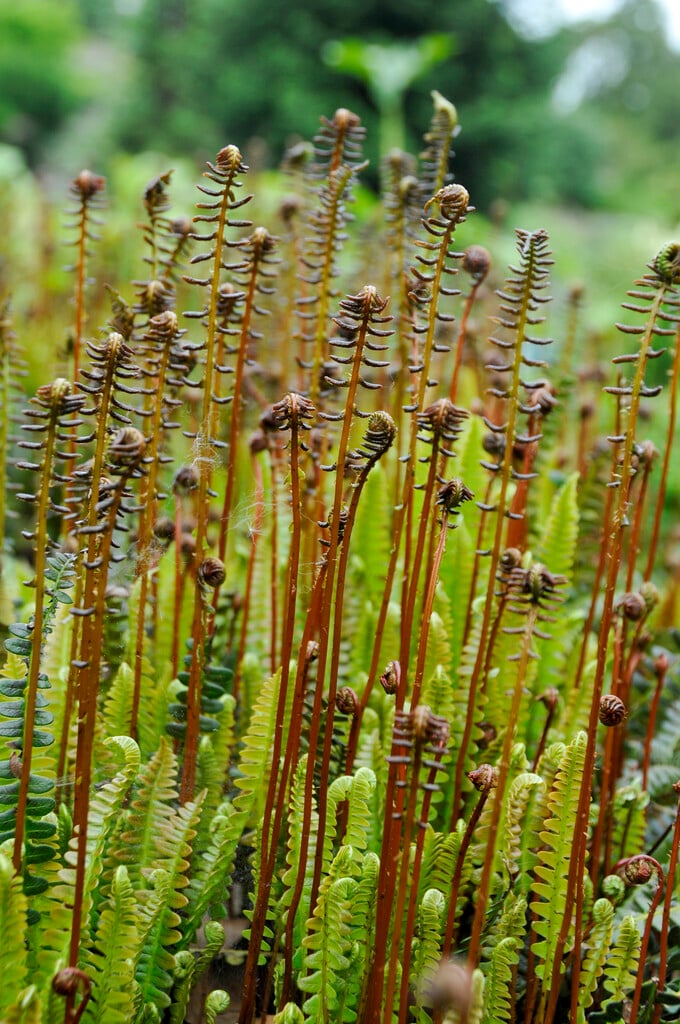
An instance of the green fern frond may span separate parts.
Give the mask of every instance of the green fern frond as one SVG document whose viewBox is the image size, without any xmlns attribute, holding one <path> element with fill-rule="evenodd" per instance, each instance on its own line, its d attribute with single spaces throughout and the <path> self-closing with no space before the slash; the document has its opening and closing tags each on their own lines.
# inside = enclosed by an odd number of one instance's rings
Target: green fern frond
<svg viewBox="0 0 680 1024">
<path fill-rule="evenodd" d="M 357 883 L 353 878 L 342 877 L 331 881 L 331 876 L 327 876 L 320 888 L 318 901 L 313 916 L 308 922 L 308 931 L 303 940 L 303 945 L 307 952 L 304 962 L 309 974 L 297 980 L 300 991 L 310 994 L 302 1006 L 307 1020 L 312 1021 L 333 1019 L 335 1012 L 343 1000 L 351 954 L 350 937 L 351 903 L 356 893 Z M 354 1020 L 354 1015 L 346 1014 L 343 1020 Z"/>
<path fill-rule="evenodd" d="M 484 1005 L 483 1024 L 507 1024 L 512 1018 L 512 1010 L 510 994 L 510 987 L 519 958 L 519 941 L 514 937 L 500 938 L 493 951 L 486 977 L 484 993 Z"/>
<path fill-rule="evenodd" d="M 272 1024 L 304 1024 L 305 1018 L 303 1011 L 293 1002 L 286 1004 L 279 1013 L 272 1018 Z"/>
<path fill-rule="evenodd" d="M 205 1024 L 215 1024 L 218 1015 L 224 1013 L 228 1009 L 230 1002 L 230 996 L 223 990 L 216 989 L 206 997 L 205 1006 Z"/>
<path fill-rule="evenodd" d="M 186 874 L 191 854 L 191 843 L 196 833 L 196 826 L 199 819 L 203 794 L 195 800 L 177 808 L 173 820 L 166 825 L 167 839 L 171 844 L 170 854 L 160 858 L 150 876 L 154 887 L 144 911 L 145 923 L 144 936 L 135 976 L 140 987 L 143 1002 L 153 1002 L 160 1011 L 170 1005 L 169 989 L 171 988 L 175 959 L 170 950 L 181 941 L 181 919 L 176 911 L 184 911 L 189 901 L 184 891 L 189 883 Z"/>
<path fill-rule="evenodd" d="M 121 866 L 116 871 L 112 882 L 110 896 L 100 913 L 93 946 L 86 952 L 86 960 L 90 969 L 93 982 L 92 1001 L 88 1004 L 84 1019 L 95 1024 L 127 1024 L 132 1017 L 134 1006 L 134 986 L 135 962 L 140 949 L 141 937 L 138 928 L 136 898 L 125 867 Z"/>
<path fill-rule="evenodd" d="M 255 704 L 247 731 L 243 741 L 243 745 L 238 765 L 238 774 L 235 782 L 239 791 L 233 801 L 235 808 L 244 818 L 244 825 L 248 822 L 259 823 L 267 787 L 267 781 L 271 766 L 270 762 L 276 718 L 277 698 L 280 676 L 280 669 L 263 684 Z"/>
<path fill-rule="evenodd" d="M 515 878 L 520 872 L 522 856 L 523 837 L 527 827 L 527 809 L 532 796 L 532 791 L 536 789 L 544 789 L 544 783 L 542 777 L 534 773 L 528 772 L 521 774 L 514 779 L 509 789 L 507 801 L 507 810 L 503 828 L 503 836 L 501 848 L 506 867 L 511 877 Z"/>
<path fill-rule="evenodd" d="M 539 853 L 540 862 L 535 869 L 535 878 L 531 888 L 536 897 L 530 905 L 535 916 L 534 928 L 539 938 L 532 948 L 538 961 L 537 974 L 545 986 L 549 984 L 555 958 L 559 954 L 557 943 L 563 917 L 569 911 L 566 905 L 566 893 L 585 757 L 586 735 L 580 732 L 564 751 L 548 801 L 548 816 L 545 822 L 545 829 L 539 834 L 545 846 Z"/>
<path fill-rule="evenodd" d="M 197 981 L 217 955 L 223 946 L 225 936 L 224 929 L 218 921 L 210 921 L 204 926 L 205 944 L 197 957 L 189 950 L 182 950 L 177 954 L 169 1024 L 183 1024 L 191 995 Z"/>
<path fill-rule="evenodd" d="M 105 737 L 111 736 L 128 735 L 130 731 L 132 697 L 134 685 L 134 676 L 130 665 L 126 662 L 122 662 L 119 666 L 107 691 L 102 712 L 102 731 Z"/>
<path fill-rule="evenodd" d="M 44 1024 L 43 1005 L 35 985 L 32 985 L 19 993 L 17 1000 L 9 1007 L 2 1019 L 2 1024 Z"/>
<path fill-rule="evenodd" d="M 601 898 L 595 902 L 592 912 L 592 927 L 587 940 L 587 951 L 581 969 L 579 978 L 578 1017 L 576 1024 L 585 1024 L 585 1012 L 592 1004 L 596 987 L 604 968 L 611 941 L 614 919 L 614 907 L 608 899 Z"/>
<path fill-rule="evenodd" d="M 410 978 L 416 989 L 417 1021 L 429 1020 L 429 1015 L 423 1014 L 422 1008 L 430 1005 L 427 995 L 430 983 L 440 965 L 441 955 L 442 927 L 445 921 L 446 905 L 447 901 L 443 893 L 437 889 L 427 889 L 418 909 L 417 938 L 413 946 L 412 962 L 410 966 Z"/>
<path fill-rule="evenodd" d="M 175 806 L 178 796 L 176 785 L 177 777 L 177 760 L 167 741 L 162 736 L 159 748 L 147 764 L 143 766 L 139 774 L 117 850 L 118 861 L 128 866 L 133 887 L 142 889 L 144 871 L 156 865 L 159 858 L 172 857 L 174 850 L 174 839 L 170 826 L 175 816 Z"/>
<path fill-rule="evenodd" d="M 613 946 L 608 955 L 604 969 L 604 979 L 603 986 L 608 995 L 602 1004 L 604 1008 L 621 1001 L 633 991 L 636 981 L 641 943 L 641 936 L 635 920 L 632 916 L 626 916 L 621 923 Z"/>
<path fill-rule="evenodd" d="M 21 877 L 15 874 L 10 860 L 0 854 L 0 934 L 2 938 L 0 945 L 0 978 L 12 980 L 12 986 L 0 984 L 0 1020 L 4 1020 L 6 1013 L 15 999 L 15 993 L 23 989 L 28 981 L 25 942 L 25 935 L 27 924 L 27 899 L 23 892 Z"/>
<path fill-rule="evenodd" d="M 566 577 L 567 587 L 571 585 L 577 548 L 579 521 L 578 496 L 579 473 L 573 473 L 554 496 L 549 515 L 536 550 L 536 559 L 549 567 L 551 572 Z"/>
<path fill-rule="evenodd" d="M 183 924 L 185 940 L 191 940 L 201 925 L 205 914 L 210 911 L 212 916 L 223 916 L 227 913 L 224 906 L 228 893 L 228 888 L 237 847 L 243 831 L 243 818 L 236 811 L 232 803 L 226 801 L 218 810 L 213 822 L 210 842 L 196 861 L 189 886 L 186 892 L 189 902 Z"/>
</svg>

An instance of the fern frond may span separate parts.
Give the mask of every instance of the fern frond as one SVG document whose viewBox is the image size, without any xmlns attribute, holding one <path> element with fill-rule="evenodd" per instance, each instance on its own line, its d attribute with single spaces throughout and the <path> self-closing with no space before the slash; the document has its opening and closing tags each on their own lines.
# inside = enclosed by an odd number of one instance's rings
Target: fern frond
<svg viewBox="0 0 680 1024">
<path fill-rule="evenodd" d="M 126 1024 L 133 1015 L 135 962 L 140 949 L 141 937 L 138 927 L 138 915 L 135 896 L 126 868 L 121 865 L 116 871 L 112 882 L 110 896 L 100 913 L 93 945 L 85 954 L 92 973 L 93 986 L 92 999 L 86 1010 L 85 1020 L 98 1024 Z"/>
<path fill-rule="evenodd" d="M 4 983 L 0 985 L 0 1020 L 4 1020 L 7 1012 L 15 999 L 15 993 L 22 990 L 28 982 L 28 976 L 25 943 L 25 935 L 27 924 L 27 900 L 22 890 L 22 879 L 14 873 L 12 862 L 0 854 L 0 934 L 2 938 L 0 945 L 0 978 L 13 980 L 11 986 Z"/>
<path fill-rule="evenodd" d="M 499 940 L 493 951 L 486 979 L 484 994 L 484 1007 L 483 1024 L 505 1024 L 512 1020 L 512 1009 L 509 989 L 513 979 L 514 971 L 519 960 L 519 941 L 514 937 L 506 937 Z"/>
<path fill-rule="evenodd" d="M 585 1024 L 585 1012 L 592 1004 L 596 987 L 603 970 L 610 946 L 614 920 L 614 906 L 608 899 L 601 898 L 595 902 L 592 912 L 593 925 L 587 940 L 587 951 L 581 969 L 579 977 L 578 1016 L 576 1024 Z"/>
<path fill-rule="evenodd" d="M 357 883 L 354 879 L 343 877 L 333 880 L 328 875 L 320 887 L 318 900 L 312 917 L 308 923 L 308 932 L 303 941 L 304 948 L 308 951 L 304 961 L 309 974 L 297 980 L 300 990 L 310 994 L 302 1006 L 308 1020 L 328 1019 L 342 1002 L 344 989 L 347 984 L 347 971 L 350 965 L 350 935 L 351 903 L 356 893 Z M 353 1020 L 352 1015 L 343 1019 Z"/>
<path fill-rule="evenodd" d="M 632 916 L 626 916 L 622 921 L 617 933 L 616 938 L 607 958 L 604 970 L 604 979 L 603 986 L 608 995 L 602 1004 L 604 1008 L 621 1001 L 632 992 L 635 986 L 641 943 L 641 936 L 635 920 Z"/>
<path fill-rule="evenodd" d="M 508 871 L 511 877 L 515 878 L 520 871 L 522 851 L 522 838 L 527 828 L 527 810 L 534 788 L 543 789 L 544 783 L 542 777 L 533 773 L 522 773 L 514 779 L 509 789 L 507 801 L 507 811 L 503 827 L 502 854 Z"/>
<path fill-rule="evenodd" d="M 564 914 L 571 911 L 566 905 L 566 890 L 572 852 L 586 747 L 586 735 L 580 732 L 568 747 L 564 750 L 548 801 L 548 817 L 545 822 L 545 829 L 540 835 L 545 847 L 538 852 L 540 862 L 535 869 L 535 878 L 531 888 L 536 897 L 530 905 L 535 916 L 534 928 L 539 938 L 532 948 L 538 960 L 537 975 L 545 985 L 549 985 L 555 958 L 561 955 L 557 943 Z"/>
<path fill-rule="evenodd" d="M 417 1020 L 422 1021 L 429 1019 L 422 1012 L 422 1008 L 430 1005 L 427 995 L 431 981 L 440 965 L 441 952 L 442 929 L 445 922 L 446 900 L 444 894 L 437 889 L 428 889 L 425 893 L 418 909 L 417 938 L 414 943 L 412 961 L 410 968 L 410 978 L 416 989 Z"/>
</svg>

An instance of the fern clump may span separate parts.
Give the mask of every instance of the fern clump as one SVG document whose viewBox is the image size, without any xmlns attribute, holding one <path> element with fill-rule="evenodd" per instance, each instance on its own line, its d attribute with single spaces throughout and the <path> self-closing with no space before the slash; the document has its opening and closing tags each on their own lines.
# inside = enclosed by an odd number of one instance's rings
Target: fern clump
<svg viewBox="0 0 680 1024">
<path fill-rule="evenodd" d="M 349 211 L 363 165 L 363 126 L 345 107 L 323 121 L 313 144 L 287 154 L 288 197 L 275 224 L 266 180 L 249 172 L 238 146 L 229 143 L 207 164 L 194 221 L 173 208 L 171 171 L 160 171 L 143 190 L 141 230 L 128 241 L 140 273 L 129 284 L 95 262 L 93 225 L 105 180 L 85 170 L 72 185 L 76 255 L 71 352 L 40 352 L 46 379 L 30 397 L 19 348 L 27 310 L 0 304 L 0 441 L 6 538 L 0 583 L 4 659 L 0 668 L 0 1020 L 44 1024 L 217 1021 L 231 999 L 240 1024 L 265 1017 L 283 1024 L 445 1024 L 669 1022 L 677 1004 L 678 718 L 678 576 L 672 556 L 672 475 L 680 342 L 679 245 L 666 244 L 625 298 L 624 344 L 597 400 L 586 346 L 580 346 L 593 411 L 576 421 L 574 353 L 584 336 L 574 297 L 565 320 L 548 291 L 563 284 L 545 229 L 519 229 L 512 266 L 498 270 L 474 216 L 474 189 L 455 181 L 450 162 L 459 113 L 436 92 L 422 158 L 393 152 L 385 164 L 384 195 L 354 221 Z M 27 400 L 13 451 L 19 395 Z"/>
</svg>

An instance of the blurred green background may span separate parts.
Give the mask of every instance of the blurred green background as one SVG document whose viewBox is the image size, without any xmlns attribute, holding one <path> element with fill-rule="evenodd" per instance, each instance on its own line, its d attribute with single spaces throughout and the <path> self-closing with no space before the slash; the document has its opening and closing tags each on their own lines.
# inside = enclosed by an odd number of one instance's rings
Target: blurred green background
<svg viewBox="0 0 680 1024">
<path fill-rule="evenodd" d="M 19 149 L 27 164 L 50 183 L 68 179 L 84 165 L 106 174 L 115 154 L 153 151 L 200 162 L 227 142 L 234 142 L 263 164 L 275 167 L 292 139 L 312 136 L 320 115 L 345 105 L 357 111 L 368 128 L 369 184 L 377 180 L 378 150 L 396 142 L 417 150 L 431 111 L 430 91 L 435 87 L 457 105 L 463 129 L 457 148 L 456 177 L 467 184 L 477 207 L 487 212 L 497 199 L 575 205 L 583 208 L 656 214 L 673 223 L 680 219 L 680 189 L 678 185 L 680 58 L 669 46 L 658 0 L 628 0 L 601 22 L 570 22 L 547 35 L 536 18 L 546 0 L 342 0 L 246 0 L 0 0 L 0 143 Z"/>
</svg>

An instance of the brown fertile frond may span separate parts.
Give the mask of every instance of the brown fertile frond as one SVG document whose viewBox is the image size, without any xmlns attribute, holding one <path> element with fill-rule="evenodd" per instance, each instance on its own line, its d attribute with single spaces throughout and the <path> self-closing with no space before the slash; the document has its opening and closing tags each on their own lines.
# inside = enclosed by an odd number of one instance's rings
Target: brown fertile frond
<svg viewBox="0 0 680 1024">
<path fill-rule="evenodd" d="M 440 299 L 459 295 L 461 291 L 444 285 L 444 280 L 456 274 L 458 269 L 448 264 L 449 259 L 460 259 L 461 254 L 450 248 L 454 231 L 472 209 L 469 204 L 469 194 L 463 186 L 452 184 L 439 189 L 425 204 L 425 214 L 432 205 L 438 207 L 438 213 L 429 215 L 421 221 L 431 240 L 419 240 L 415 243 L 419 250 L 416 258 L 419 265 L 410 268 L 414 286 L 409 294 L 415 313 L 422 312 L 424 318 L 421 322 L 415 314 L 413 330 L 416 336 L 424 335 L 424 343 L 413 344 L 417 353 L 416 362 L 408 367 L 411 374 L 429 373 L 430 358 L 433 352 L 449 352 L 449 346 L 442 343 L 436 335 L 438 326 L 451 324 L 455 318 L 439 308 Z M 421 381 L 416 402 L 405 407 L 406 411 L 413 412 L 422 407 L 426 388 L 437 385 L 438 381 L 428 378 Z"/>
<path fill-rule="evenodd" d="M 453 444 L 460 435 L 464 422 L 469 416 L 467 411 L 454 405 L 448 398 L 441 398 L 417 415 L 417 423 L 421 432 L 418 436 L 419 440 L 431 446 L 436 438 L 438 442 L 438 453 L 447 457 L 453 457 L 454 453 L 449 446 Z M 420 460 L 425 462 L 429 461 L 429 455 Z"/>
<path fill-rule="evenodd" d="M 394 332 L 390 329 L 383 329 L 383 325 L 392 321 L 391 315 L 382 315 L 388 304 L 390 298 L 382 299 L 374 286 L 365 286 L 357 295 L 348 295 L 339 302 L 340 315 L 332 318 L 334 322 L 344 336 L 331 338 L 330 344 L 341 352 L 331 354 L 330 359 L 338 365 L 353 364 L 357 335 L 361 326 L 365 324 L 366 333 L 361 358 L 362 364 L 370 369 L 383 368 L 389 365 L 388 361 L 374 359 L 365 354 L 366 349 L 370 352 L 382 352 L 387 350 L 387 345 L 378 343 L 372 339 L 390 337 Z M 350 387 L 350 378 L 331 377 L 326 374 L 324 382 L 332 387 Z M 369 390 L 376 390 L 380 388 L 379 384 L 366 378 L 360 374 L 358 380 L 360 386 Z M 343 419 L 345 414 L 335 415 L 323 414 L 326 419 Z"/>
<path fill-rule="evenodd" d="M 645 342 L 637 351 L 616 356 L 612 361 L 615 365 L 629 365 L 633 372 L 633 380 L 622 379 L 616 386 L 606 386 L 603 391 L 614 395 L 624 402 L 624 410 L 630 418 L 629 408 L 640 399 L 654 397 L 662 391 L 662 385 L 649 386 L 644 381 L 647 361 L 657 359 L 665 353 L 666 348 L 652 348 L 651 338 L 671 338 L 676 336 L 680 322 L 680 243 L 668 243 L 649 265 L 650 272 L 634 282 L 634 287 L 626 293 L 634 301 L 621 303 L 624 309 L 645 317 L 645 323 L 638 326 L 616 323 L 618 330 L 625 335 L 642 336 Z M 617 470 L 608 486 L 617 488 L 624 482 L 621 475 L 634 476 L 639 462 L 634 451 L 626 455 L 625 446 L 627 432 L 608 437 L 610 444 L 618 447 L 620 452 Z"/>
<path fill-rule="evenodd" d="M 369 416 L 366 430 L 360 446 L 357 450 L 348 453 L 346 463 L 347 468 L 357 471 L 367 471 L 387 452 L 392 445 L 396 436 L 397 428 L 393 419 L 387 412 L 379 411 Z"/>
<path fill-rule="evenodd" d="M 314 404 L 307 398 L 294 392 L 290 392 L 282 399 L 271 407 L 271 415 L 262 429 L 289 430 L 294 422 L 300 430 L 310 431 L 312 425 L 309 421 L 313 419 L 315 412 Z"/>
<path fill-rule="evenodd" d="M 48 487 L 47 510 L 67 519 L 72 518 L 74 514 L 69 504 L 65 504 L 65 499 L 51 493 L 54 488 L 62 489 L 71 480 L 60 464 L 71 462 L 72 456 L 68 450 L 59 450 L 58 444 L 66 446 L 75 440 L 74 432 L 83 422 L 79 415 L 85 401 L 84 396 L 73 393 L 71 383 L 64 379 L 58 379 L 50 384 L 41 386 L 31 401 L 31 407 L 24 410 L 23 416 L 32 422 L 21 422 L 20 429 L 36 440 L 18 440 L 18 447 L 41 455 L 33 454 L 31 461 L 21 460 L 16 464 L 19 469 L 48 475 Z M 22 492 L 17 495 L 22 500 L 33 504 L 37 503 L 37 494 Z M 23 530 L 22 535 L 27 539 L 34 540 L 37 532 Z M 49 464 L 45 463 L 45 449 L 49 448 Z M 45 523 L 38 523 L 38 530 L 45 530 Z"/>
<path fill-rule="evenodd" d="M 538 610 L 532 622 L 532 635 L 549 640 L 551 635 L 536 628 L 535 622 L 551 622 L 555 620 L 548 613 L 563 600 L 557 589 L 565 585 L 567 581 L 563 575 L 550 573 L 542 563 L 534 562 L 527 569 L 518 564 L 510 573 L 507 585 L 508 608 L 510 612 L 526 616 L 532 607 Z M 525 630 L 524 626 L 519 627 L 504 627 L 503 631 L 507 634 L 523 634 Z M 530 657 L 537 657 L 533 651 L 529 651 Z M 510 660 L 516 660 L 520 655 L 513 655 Z"/>
<path fill-rule="evenodd" d="M 139 414 L 138 410 L 122 400 L 120 394 L 139 394 L 140 390 L 122 382 L 139 378 L 141 372 L 134 359 L 134 352 L 125 342 L 120 334 L 113 332 L 101 343 L 88 342 L 87 350 L 91 360 L 90 370 L 82 370 L 81 375 L 87 383 L 80 381 L 76 382 L 76 387 L 90 396 L 97 396 L 103 387 L 110 368 L 113 376 L 113 391 L 108 412 L 112 419 L 125 426 L 131 424 L 127 412 Z M 96 412 L 97 408 L 86 411 L 89 413 Z"/>
<path fill-rule="evenodd" d="M 336 171 L 343 165 L 356 172 L 362 164 L 362 145 L 367 131 L 361 124 L 359 116 L 345 108 L 339 108 L 330 120 L 322 115 L 320 130 L 314 138 L 314 154 L 310 174 L 311 178 L 321 179 Z"/>
<path fill-rule="evenodd" d="M 474 494 L 464 483 L 460 478 L 454 478 L 442 486 L 437 493 L 436 502 L 437 507 L 443 511 L 447 517 L 451 515 L 460 515 L 460 506 L 466 502 L 474 499 Z M 447 522 L 448 527 L 452 527 L 454 525 Z"/>
</svg>

